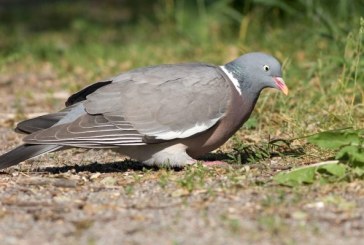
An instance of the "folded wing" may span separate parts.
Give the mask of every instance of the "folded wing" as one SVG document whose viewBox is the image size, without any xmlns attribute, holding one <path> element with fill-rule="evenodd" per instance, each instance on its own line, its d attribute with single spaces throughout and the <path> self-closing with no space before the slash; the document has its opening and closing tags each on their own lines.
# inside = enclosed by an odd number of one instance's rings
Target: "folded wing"
<svg viewBox="0 0 364 245">
<path fill-rule="evenodd" d="M 85 147 L 116 147 L 124 145 L 140 145 L 179 138 L 185 138 L 205 131 L 217 123 L 225 114 L 230 98 L 230 90 L 229 83 L 221 70 L 217 67 L 204 64 L 181 64 L 179 65 L 163 65 L 138 69 L 115 77 L 109 82 L 97 86 L 91 85 L 91 89 L 85 89 L 78 93 L 80 97 L 76 94 L 70 97 L 74 103 L 73 107 L 63 119 L 49 128 L 35 132 L 24 139 L 25 143 L 38 144 L 52 144 Z"/>
</svg>

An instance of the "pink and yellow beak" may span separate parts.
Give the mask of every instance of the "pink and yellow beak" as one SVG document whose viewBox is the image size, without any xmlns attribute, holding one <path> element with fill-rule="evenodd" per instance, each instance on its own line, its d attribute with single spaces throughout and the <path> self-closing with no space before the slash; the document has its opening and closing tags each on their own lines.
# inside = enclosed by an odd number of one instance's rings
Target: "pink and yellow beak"
<svg viewBox="0 0 364 245">
<path fill-rule="evenodd" d="M 288 95 L 289 90 L 284 81 L 281 77 L 274 77 L 274 80 L 276 84 L 278 89 L 282 91 L 285 95 Z"/>
</svg>

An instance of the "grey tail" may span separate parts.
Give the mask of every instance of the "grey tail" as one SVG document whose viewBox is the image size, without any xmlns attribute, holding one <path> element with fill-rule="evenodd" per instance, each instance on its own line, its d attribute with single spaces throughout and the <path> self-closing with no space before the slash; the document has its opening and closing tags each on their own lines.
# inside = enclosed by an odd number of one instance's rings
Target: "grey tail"
<svg viewBox="0 0 364 245">
<path fill-rule="evenodd" d="M 16 129 L 15 127 L 15 131 L 18 133 L 22 133 L 29 134 L 45 129 L 49 128 L 53 126 L 69 114 L 77 105 L 73 105 L 75 106 L 69 106 L 58 112 L 44 115 L 34 118 L 22 121 L 23 122 L 18 123 Z"/>
<path fill-rule="evenodd" d="M 19 123 L 15 129 L 15 132 L 20 133 L 30 134 L 37 131 L 48 128 L 52 126 L 58 122 L 62 117 L 64 115 L 56 114 L 48 114 L 50 115 L 46 115 L 31 119 L 26 120 Z"/>
<path fill-rule="evenodd" d="M 0 156 L 0 169 L 3 169 L 17 164 L 28 159 L 38 156 L 45 153 L 55 151 L 63 147 L 64 146 L 56 145 L 40 145 L 24 144 Z"/>
</svg>

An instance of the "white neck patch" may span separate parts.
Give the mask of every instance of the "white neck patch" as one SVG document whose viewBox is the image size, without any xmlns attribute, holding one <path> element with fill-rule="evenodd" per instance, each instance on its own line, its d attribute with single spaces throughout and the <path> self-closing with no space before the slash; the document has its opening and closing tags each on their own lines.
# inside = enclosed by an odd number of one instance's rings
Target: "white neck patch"
<svg viewBox="0 0 364 245">
<path fill-rule="evenodd" d="M 220 67 L 232 82 L 234 85 L 239 94 L 241 95 L 240 85 L 238 80 L 234 77 L 235 76 L 224 67 L 226 66 L 220 66 Z"/>
</svg>

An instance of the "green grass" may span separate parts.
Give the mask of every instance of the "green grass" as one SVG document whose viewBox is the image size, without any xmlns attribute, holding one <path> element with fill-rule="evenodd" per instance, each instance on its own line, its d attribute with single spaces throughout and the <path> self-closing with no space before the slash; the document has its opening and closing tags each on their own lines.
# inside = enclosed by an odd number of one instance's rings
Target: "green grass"
<svg viewBox="0 0 364 245">
<path fill-rule="evenodd" d="M 228 61 L 245 52 L 259 50 L 276 55 L 284 64 L 284 75 L 291 92 L 288 97 L 266 91 L 262 94 L 253 117 L 257 120 L 257 130 L 262 130 L 274 135 L 278 129 L 291 137 L 300 136 L 322 130 L 351 126 L 363 127 L 363 72 L 362 46 L 363 40 L 359 16 L 354 14 L 349 19 L 342 10 L 338 20 L 329 12 L 323 12 L 324 20 L 315 20 L 315 15 L 306 4 L 307 16 L 302 13 L 295 16 L 298 6 L 291 6 L 286 2 L 281 6 L 272 6 L 273 1 L 250 1 L 263 2 L 248 12 L 242 13 L 231 7 L 230 1 L 219 1 L 209 4 L 197 0 L 198 6 L 193 12 L 188 6 L 190 1 L 183 2 L 165 1 L 155 6 L 151 14 L 134 18 L 128 16 L 134 14 L 133 9 L 122 8 L 126 17 L 115 17 L 117 9 L 102 5 L 106 11 L 110 11 L 110 16 L 106 16 L 103 11 L 90 7 L 90 14 L 85 14 L 83 2 L 71 4 L 65 1 L 40 6 L 49 14 L 36 16 L 40 11 L 20 17 L 24 11 L 15 9 L 4 17 L 10 24 L 0 26 L 1 39 L 0 44 L 0 72 L 7 74 L 20 64 L 28 71 L 37 71 L 42 64 L 50 63 L 62 88 L 72 92 L 96 80 L 108 77 L 119 72 L 146 65 L 192 61 L 202 61 L 220 64 Z M 49 24 L 39 20 L 53 15 Z M 275 8 L 267 17 L 267 9 Z"/>
</svg>

